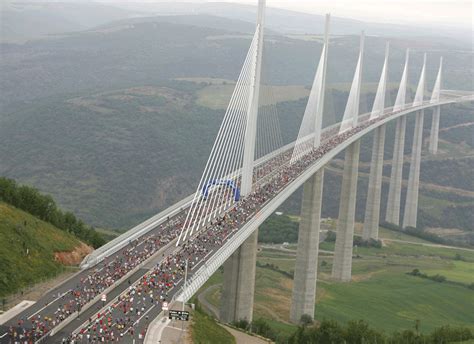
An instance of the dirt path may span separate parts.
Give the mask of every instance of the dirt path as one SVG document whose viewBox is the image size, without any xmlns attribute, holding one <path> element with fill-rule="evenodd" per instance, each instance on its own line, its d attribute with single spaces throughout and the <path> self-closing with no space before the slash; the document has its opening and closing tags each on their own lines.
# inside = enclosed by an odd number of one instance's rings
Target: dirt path
<svg viewBox="0 0 474 344">
<path fill-rule="evenodd" d="M 424 182 L 420 182 L 420 188 L 427 190 L 444 192 L 456 194 L 461 196 L 470 197 L 474 197 L 474 191 L 471 191 L 452 187 L 446 186 L 442 186 L 437 184 L 433 184 Z M 326 165 L 326 169 L 338 175 L 342 175 L 342 169 L 332 166 Z M 389 183 L 391 178 L 387 176 L 383 176 L 383 183 Z M 370 173 L 363 172 L 359 172 L 359 176 L 362 176 L 368 178 Z M 408 182 L 405 178 L 402 180 L 402 184 L 405 188 Z"/>
<path fill-rule="evenodd" d="M 218 319 L 219 317 L 219 309 L 207 301 L 207 296 L 212 292 L 213 292 L 221 286 L 221 284 L 216 284 L 218 285 L 213 285 L 204 290 L 203 292 L 198 295 L 198 299 L 200 304 L 201 305 L 205 308 L 206 312 L 211 315 Z"/>
<path fill-rule="evenodd" d="M 221 326 L 226 330 L 233 335 L 236 340 L 236 344 L 263 344 L 274 343 L 270 340 L 265 340 L 258 337 L 252 336 L 240 331 L 234 329 L 229 327 L 222 324 L 218 324 Z"/>
<path fill-rule="evenodd" d="M 390 242 L 396 242 L 422 246 L 440 248 L 445 248 L 449 249 L 466 251 L 470 252 L 474 252 L 474 249 L 445 245 L 440 244 L 436 244 L 424 243 L 407 241 L 403 240 L 393 239 L 382 239 L 383 241 Z"/>
<path fill-rule="evenodd" d="M 217 323 L 222 327 L 234 336 L 237 344 L 264 344 L 273 343 L 269 340 L 264 340 L 258 337 L 252 336 L 243 332 L 239 331 L 220 323 Z M 212 315 L 218 319 L 219 313 L 219 309 L 207 301 L 207 296 L 213 292 L 217 289 L 221 287 L 221 284 L 217 284 L 209 287 L 197 296 L 200 304 L 208 314 Z"/>
<path fill-rule="evenodd" d="M 453 126 L 440 129 L 439 132 L 449 131 L 449 130 L 461 127 L 473 126 L 474 124 L 474 122 L 468 122 L 459 124 Z"/>
</svg>

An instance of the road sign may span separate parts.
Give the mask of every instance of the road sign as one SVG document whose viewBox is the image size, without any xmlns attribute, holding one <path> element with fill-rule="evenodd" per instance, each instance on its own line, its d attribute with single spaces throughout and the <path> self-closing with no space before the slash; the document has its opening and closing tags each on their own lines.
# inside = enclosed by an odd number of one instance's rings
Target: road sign
<svg viewBox="0 0 474 344">
<path fill-rule="evenodd" d="M 189 313 L 188 311 L 170 310 L 169 313 L 169 319 L 173 319 L 180 320 L 188 321 L 189 319 Z"/>
<path fill-rule="evenodd" d="M 106 302 L 107 298 L 106 294 L 102 294 L 101 296 L 101 300 L 102 302 Z"/>
<path fill-rule="evenodd" d="M 168 302 L 163 302 L 162 309 L 163 310 L 167 311 L 169 309 L 168 306 Z"/>
</svg>

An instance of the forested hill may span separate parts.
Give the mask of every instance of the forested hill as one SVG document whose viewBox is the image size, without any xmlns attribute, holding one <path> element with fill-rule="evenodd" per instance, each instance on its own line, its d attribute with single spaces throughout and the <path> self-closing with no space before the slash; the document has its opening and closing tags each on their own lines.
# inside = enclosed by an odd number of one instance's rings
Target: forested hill
<svg viewBox="0 0 474 344">
<path fill-rule="evenodd" d="M 81 220 L 77 219 L 73 213 L 60 210 L 51 196 L 41 194 L 37 189 L 23 185 L 18 185 L 14 180 L 0 177 L 0 202 L 4 202 L 16 208 L 20 209 L 41 220 L 63 231 L 71 234 L 77 238 L 89 244 L 95 248 L 99 247 L 105 243 L 101 235 L 92 228 L 83 223 Z M 0 212 L 0 217 L 5 215 Z"/>
<path fill-rule="evenodd" d="M 17 103 L 29 104 L 41 98 L 94 90 L 107 90 L 140 85 L 148 85 L 174 78 L 193 77 L 211 77 L 235 80 L 238 76 L 251 40 L 251 34 L 247 33 L 253 26 L 242 22 L 207 16 L 158 17 L 112 22 L 88 31 L 66 34 L 23 44 L 2 44 L 0 102 L 5 108 L 6 113 L 16 109 Z M 439 57 L 443 56 L 445 61 L 443 87 L 450 89 L 468 89 L 472 88 L 471 51 L 468 47 L 463 50 L 450 41 L 442 45 L 435 38 L 391 39 L 389 80 L 399 82 L 407 47 L 423 46 L 423 50 L 411 52 L 409 74 L 410 83 L 416 84 L 420 71 L 424 52 L 428 52 L 427 71 L 427 83 L 432 86 L 438 67 Z M 292 36 L 273 34 L 269 31 L 265 42 L 264 67 L 266 75 L 266 83 L 283 85 L 310 85 L 322 46 L 317 37 Z M 352 78 L 359 47 L 359 39 L 356 35 L 332 37 L 328 71 L 328 83 L 347 82 Z M 366 42 L 365 67 L 363 71 L 364 82 L 378 82 L 385 47 L 386 37 L 368 36 Z"/>
</svg>

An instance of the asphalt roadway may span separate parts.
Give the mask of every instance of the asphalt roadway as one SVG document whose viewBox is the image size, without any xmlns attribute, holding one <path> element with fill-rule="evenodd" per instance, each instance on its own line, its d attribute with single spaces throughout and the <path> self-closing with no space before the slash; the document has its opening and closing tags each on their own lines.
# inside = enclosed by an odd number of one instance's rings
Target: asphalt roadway
<svg viewBox="0 0 474 344">
<path fill-rule="evenodd" d="M 85 278 L 96 271 L 101 271 L 114 259 L 126 258 L 125 253 L 130 247 L 130 243 L 98 264 L 88 269 L 82 270 L 72 276 L 64 282 L 49 291 L 34 304 L 29 307 L 16 316 L 0 326 L 0 344 L 8 344 L 12 342 L 8 333 L 10 327 L 17 327 L 19 319 L 24 319 L 23 327 L 28 328 L 32 328 L 31 319 L 41 317 L 43 320 L 45 316 L 54 318 L 54 315 L 60 306 L 73 299 L 71 291 L 81 284 L 81 279 Z M 106 297 L 110 298 L 116 297 L 122 291 L 139 279 L 150 269 L 148 268 L 141 268 L 110 292 Z M 143 250 L 145 240 L 152 235 L 158 236 L 161 228 L 159 224 L 154 229 L 137 239 L 138 243 L 136 247 Z M 98 301 L 87 310 L 80 314 L 80 319 L 94 313 L 99 308 L 101 308 L 102 302 Z M 45 342 L 53 343 L 61 342 L 56 340 L 58 336 L 48 337 Z M 72 321 L 71 325 L 66 326 L 60 333 L 63 334 L 65 330 L 70 328 L 80 320 Z M 184 210 L 164 222 L 172 221 L 182 215 Z M 55 341 L 51 341 L 54 337 Z"/>
</svg>

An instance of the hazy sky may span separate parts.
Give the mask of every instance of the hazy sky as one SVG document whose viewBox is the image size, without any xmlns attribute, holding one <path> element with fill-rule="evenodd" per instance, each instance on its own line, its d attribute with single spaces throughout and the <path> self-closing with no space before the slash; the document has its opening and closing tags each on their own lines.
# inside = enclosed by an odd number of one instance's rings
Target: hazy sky
<svg viewBox="0 0 474 344">
<path fill-rule="evenodd" d="M 273 7 L 278 7 L 313 13 L 320 14 L 330 12 L 335 16 L 346 17 L 368 21 L 399 23 L 422 24 L 422 25 L 439 23 L 444 25 L 461 26 L 465 28 L 469 27 L 473 27 L 473 0 L 267 0 L 267 5 Z M 256 0 L 223 0 L 221 1 L 256 4 Z"/>
<path fill-rule="evenodd" d="M 430 26 L 441 25 L 474 30 L 473 19 L 474 15 L 473 0 L 267 0 L 267 6 L 289 9 L 308 13 L 321 14 L 330 13 L 334 16 L 350 18 L 373 22 Z M 99 2 L 114 3 L 124 3 L 128 2 L 137 3 L 182 2 L 229 2 L 256 5 L 259 0 L 29 0 L 36 2 L 52 1 L 56 2 L 67 1 Z M 9 2 L 13 0 L 0 0 Z"/>
</svg>

